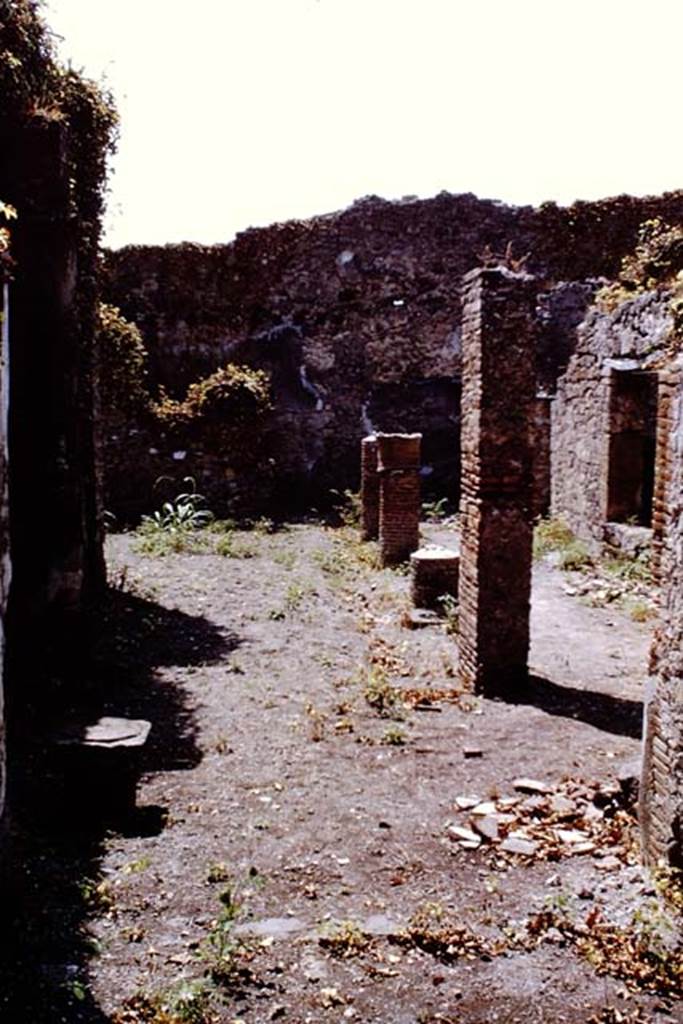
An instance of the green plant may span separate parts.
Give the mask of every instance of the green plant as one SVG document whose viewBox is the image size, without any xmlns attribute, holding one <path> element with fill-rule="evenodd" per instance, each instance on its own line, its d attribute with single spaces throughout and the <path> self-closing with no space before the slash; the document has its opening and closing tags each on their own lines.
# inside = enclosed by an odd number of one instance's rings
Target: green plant
<svg viewBox="0 0 683 1024">
<path fill-rule="evenodd" d="M 533 542 L 533 559 L 539 559 L 552 552 L 561 551 L 573 543 L 575 539 L 573 532 L 561 518 L 549 518 L 540 520 L 534 529 Z"/>
<path fill-rule="evenodd" d="M 579 571 L 593 565 L 593 559 L 586 545 L 581 540 L 574 540 L 563 549 L 560 554 L 559 567 L 566 571 Z"/>
<path fill-rule="evenodd" d="M 148 355 L 138 328 L 123 317 L 118 308 L 107 304 L 100 304 L 98 308 L 95 340 L 98 374 L 98 385 L 101 414 L 107 422 L 129 416 L 149 408 L 150 398 L 146 380 Z"/>
<path fill-rule="evenodd" d="M 602 563 L 602 567 L 607 573 L 627 582 L 640 582 L 646 584 L 652 583 L 651 560 L 649 551 L 641 551 L 634 558 L 621 553 L 617 553 L 605 559 Z"/>
<path fill-rule="evenodd" d="M 359 925 L 349 919 L 336 925 L 328 926 L 324 933 L 320 936 L 319 942 L 321 946 L 335 956 L 346 959 L 356 956 L 366 951 L 372 943 L 372 937 L 364 932 Z"/>
<path fill-rule="evenodd" d="M 404 746 L 406 742 L 406 734 L 404 730 L 398 727 L 389 727 L 384 733 L 381 740 L 382 744 L 392 746 Z"/>
<path fill-rule="evenodd" d="M 332 490 L 331 493 L 334 499 L 333 507 L 343 526 L 350 527 L 357 527 L 360 522 L 361 516 L 361 498 L 360 493 L 347 489 L 342 492 Z"/>
<path fill-rule="evenodd" d="M 382 717 L 391 717 L 396 715 L 399 702 L 399 691 L 389 683 L 385 671 L 381 666 L 371 665 L 365 673 L 365 678 L 363 692 L 364 700 Z"/>
<path fill-rule="evenodd" d="M 629 616 L 634 622 L 645 623 L 657 617 L 657 612 L 653 605 L 644 600 L 632 600 L 627 603 L 627 608 Z"/>
<path fill-rule="evenodd" d="M 444 594 L 439 599 L 445 623 L 446 632 L 451 635 L 457 634 L 459 630 L 459 605 L 457 597 L 452 594 Z"/>
<path fill-rule="evenodd" d="M 233 534 L 229 533 L 225 533 L 216 540 L 214 549 L 216 554 L 225 557 L 248 559 L 256 556 L 258 552 L 256 545 L 245 538 L 235 538 Z"/>
<path fill-rule="evenodd" d="M 271 409 L 270 380 L 266 372 L 235 364 L 228 364 L 207 377 L 190 385 L 184 398 L 180 400 L 169 397 L 163 390 L 159 399 L 153 406 L 152 410 L 160 425 L 176 433 L 198 432 L 204 435 L 207 430 L 217 433 L 226 444 L 245 444 L 256 426 Z"/>
<path fill-rule="evenodd" d="M 213 923 L 206 939 L 200 948 L 199 955 L 206 964 L 208 973 L 212 981 L 221 987 L 232 988 L 239 979 L 245 959 L 251 954 L 251 948 L 245 940 L 235 934 L 234 929 L 235 920 L 239 909 L 237 904 L 229 903 Z"/>
<path fill-rule="evenodd" d="M 449 505 L 449 498 L 443 497 L 439 499 L 422 503 L 422 516 L 426 521 L 433 522 L 437 522 L 444 518 L 447 514 Z"/>
<path fill-rule="evenodd" d="M 135 533 L 139 540 L 138 548 L 142 553 L 161 555 L 172 552 L 199 550 L 206 546 L 206 538 L 202 538 L 201 543 L 197 543 L 197 534 L 213 521 L 213 513 L 200 507 L 205 501 L 204 497 L 196 492 L 194 480 L 187 476 L 183 482 L 191 486 L 189 490 L 164 503 L 161 509 L 150 515 L 143 516 L 141 523 Z"/>
</svg>

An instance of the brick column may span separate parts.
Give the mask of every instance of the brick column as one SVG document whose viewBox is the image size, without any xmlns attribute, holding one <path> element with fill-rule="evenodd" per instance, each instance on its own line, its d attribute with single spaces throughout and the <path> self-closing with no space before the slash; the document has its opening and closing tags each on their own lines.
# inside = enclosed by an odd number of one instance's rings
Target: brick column
<svg viewBox="0 0 683 1024">
<path fill-rule="evenodd" d="M 535 394 L 534 339 L 535 282 L 532 277 L 497 268 L 471 270 L 463 280 L 462 395 L 461 437 L 462 485 L 460 509 L 462 524 L 459 592 L 460 611 L 459 630 L 460 675 L 465 687 L 486 692 L 497 692 L 526 679 L 529 637 L 532 543 L 532 421 Z"/>
<path fill-rule="evenodd" d="M 421 434 L 381 434 L 377 435 L 378 449 L 378 469 L 380 484 L 379 534 L 381 562 L 384 566 L 404 562 L 419 545 L 420 483 L 419 477 Z"/>
<path fill-rule="evenodd" d="M 667 519 L 667 495 L 670 478 L 671 447 L 670 440 L 673 427 L 672 415 L 678 380 L 678 374 L 662 372 L 658 376 L 657 415 L 657 426 L 655 460 L 655 476 L 653 498 L 651 571 L 655 582 L 660 583 L 661 560 Z"/>
<path fill-rule="evenodd" d="M 660 582 L 660 621 L 652 645 L 650 664 L 650 678 L 647 685 L 642 778 L 639 818 L 641 827 L 642 853 L 645 863 L 653 866 L 660 862 L 683 869 L 683 516 L 681 512 L 683 489 L 683 375 L 677 371 L 662 372 L 659 383 L 657 475 L 655 489 L 655 526 L 657 570 Z"/>
<path fill-rule="evenodd" d="M 379 521 L 380 485 L 378 473 L 378 447 L 376 435 L 369 435 L 362 440 L 361 445 L 361 539 L 365 541 L 377 539 L 379 532 Z"/>
</svg>

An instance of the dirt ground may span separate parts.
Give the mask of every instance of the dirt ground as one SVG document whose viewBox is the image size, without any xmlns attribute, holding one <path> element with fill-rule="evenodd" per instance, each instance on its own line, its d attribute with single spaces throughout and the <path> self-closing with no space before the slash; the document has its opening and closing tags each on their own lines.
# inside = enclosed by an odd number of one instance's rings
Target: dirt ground
<svg viewBox="0 0 683 1024">
<path fill-rule="evenodd" d="M 530 684 L 502 701 L 458 694 L 456 623 L 407 628 L 409 577 L 373 565 L 374 548 L 358 544 L 354 530 L 308 523 L 273 531 L 237 531 L 218 544 L 223 553 L 140 555 L 133 535 L 114 535 L 107 541 L 112 595 L 91 683 L 103 713 L 151 720 L 134 815 L 122 826 L 83 830 L 81 804 L 72 830 L 36 831 L 26 848 L 24 888 L 31 898 L 13 932 L 15 960 L 0 1001 L 1 1024 L 50 1021 L 143 1024 L 289 1021 L 418 1023 L 683 1021 L 678 996 L 644 970 L 638 983 L 632 935 L 646 935 L 652 949 L 666 951 L 668 921 L 638 863 L 628 777 L 637 771 L 643 687 L 652 622 L 637 623 L 614 602 L 592 608 L 573 576 L 543 561 L 534 568 Z M 426 540 L 454 542 L 449 527 L 424 525 Z M 510 831 L 529 844 L 521 854 L 505 850 Z"/>
</svg>

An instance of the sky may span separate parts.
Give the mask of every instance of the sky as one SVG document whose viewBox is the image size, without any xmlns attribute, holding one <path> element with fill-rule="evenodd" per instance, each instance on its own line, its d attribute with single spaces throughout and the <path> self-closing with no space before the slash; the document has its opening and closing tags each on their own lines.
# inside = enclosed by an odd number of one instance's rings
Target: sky
<svg viewBox="0 0 683 1024">
<path fill-rule="evenodd" d="M 440 191 L 467 192 L 512 203 L 569 202 L 625 193 L 645 195 L 683 187 L 683 131 L 681 127 L 683 2 L 675 0 L 376 0 L 45 0 L 45 16 L 56 34 L 61 59 L 108 85 L 122 118 L 118 151 L 113 161 L 105 243 L 224 242 L 248 227 L 337 210 L 366 195 L 427 197 Z"/>
</svg>

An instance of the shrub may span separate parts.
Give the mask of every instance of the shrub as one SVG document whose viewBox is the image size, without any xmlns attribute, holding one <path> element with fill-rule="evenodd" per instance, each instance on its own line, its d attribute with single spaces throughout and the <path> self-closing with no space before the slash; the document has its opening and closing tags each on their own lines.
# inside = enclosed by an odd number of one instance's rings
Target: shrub
<svg viewBox="0 0 683 1024">
<path fill-rule="evenodd" d="M 248 435 L 255 425 L 271 408 L 270 382 L 267 374 L 263 371 L 229 363 L 208 377 L 190 385 L 183 400 L 172 399 L 162 391 L 160 399 L 153 407 L 153 412 L 161 425 L 173 430 L 205 432 L 207 428 L 230 436 L 233 441 L 241 440 L 246 444 L 249 440 Z"/>
<path fill-rule="evenodd" d="M 122 316 L 118 308 L 107 304 L 99 304 L 96 329 L 96 348 L 98 369 L 100 405 L 105 418 L 126 417 L 149 407 L 150 399 L 147 384 L 147 363 L 148 355 L 137 327 Z"/>
</svg>

